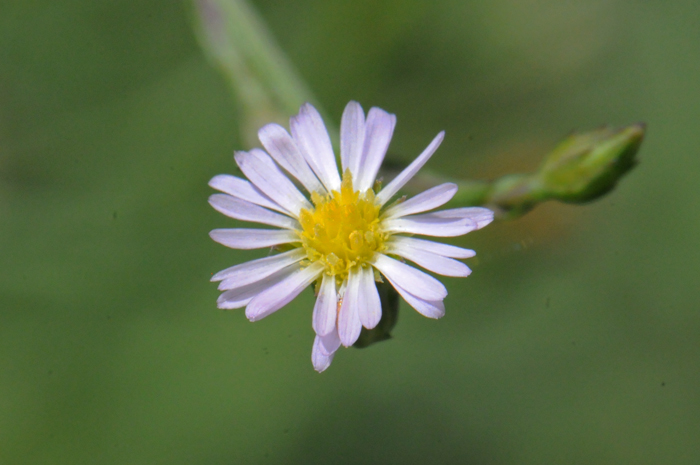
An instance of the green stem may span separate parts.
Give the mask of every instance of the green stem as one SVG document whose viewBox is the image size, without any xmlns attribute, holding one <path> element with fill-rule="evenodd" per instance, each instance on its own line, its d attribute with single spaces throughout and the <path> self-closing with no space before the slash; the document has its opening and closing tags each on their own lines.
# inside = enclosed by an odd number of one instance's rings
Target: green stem
<svg viewBox="0 0 700 465">
<path fill-rule="evenodd" d="M 249 4 L 244 0 L 193 0 L 195 21 L 195 31 L 202 47 L 209 59 L 222 71 L 243 107 L 245 125 L 243 131 L 246 142 L 254 140 L 258 128 L 267 123 L 274 121 L 284 123 L 290 115 L 295 114 L 303 103 L 310 102 L 319 107 L 312 93 L 277 44 L 263 21 Z"/>
</svg>

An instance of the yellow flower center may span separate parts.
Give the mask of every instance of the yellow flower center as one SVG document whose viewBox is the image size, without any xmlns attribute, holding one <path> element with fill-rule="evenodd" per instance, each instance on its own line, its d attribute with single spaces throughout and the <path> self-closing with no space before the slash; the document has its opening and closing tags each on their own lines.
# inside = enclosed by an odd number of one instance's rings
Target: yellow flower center
<svg viewBox="0 0 700 465">
<path fill-rule="evenodd" d="M 363 193 L 354 190 L 350 171 L 346 170 L 343 176 L 340 191 L 333 191 L 325 196 L 312 192 L 311 199 L 315 207 L 309 210 L 303 209 L 300 213 L 301 241 L 311 262 L 322 261 L 325 266 L 325 272 L 337 278 L 339 283 L 345 280 L 351 268 L 358 265 L 362 266 L 377 252 L 383 251 L 388 234 L 382 232 L 379 217 L 380 206 L 375 205 L 375 195 L 373 190 L 369 189 Z"/>
</svg>

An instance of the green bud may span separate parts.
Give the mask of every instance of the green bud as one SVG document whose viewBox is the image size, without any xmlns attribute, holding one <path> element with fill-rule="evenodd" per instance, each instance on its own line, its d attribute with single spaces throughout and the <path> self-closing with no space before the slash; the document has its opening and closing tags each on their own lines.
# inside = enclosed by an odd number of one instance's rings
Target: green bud
<svg viewBox="0 0 700 465">
<path fill-rule="evenodd" d="M 617 129 L 606 127 L 584 133 L 575 133 L 566 138 L 547 156 L 537 172 L 526 174 L 508 174 L 490 182 L 480 181 L 456 181 L 460 189 L 448 205 L 452 207 L 473 206 L 486 206 L 496 211 L 500 219 L 512 219 L 523 215 L 540 203 L 549 200 L 557 200 L 569 203 L 583 203 L 596 199 L 612 190 L 616 184 L 637 162 L 635 158 L 645 133 L 646 124 L 641 123 Z M 430 179 L 434 185 L 440 182 L 433 175 Z"/>
<path fill-rule="evenodd" d="M 573 134 L 560 143 L 547 157 L 538 172 L 533 177 L 532 181 L 538 184 L 539 196 L 571 203 L 581 203 L 593 200 L 611 191 L 619 180 L 637 163 L 635 157 L 645 133 L 645 124 L 641 123 L 617 129 L 605 127 L 587 133 Z"/>
</svg>

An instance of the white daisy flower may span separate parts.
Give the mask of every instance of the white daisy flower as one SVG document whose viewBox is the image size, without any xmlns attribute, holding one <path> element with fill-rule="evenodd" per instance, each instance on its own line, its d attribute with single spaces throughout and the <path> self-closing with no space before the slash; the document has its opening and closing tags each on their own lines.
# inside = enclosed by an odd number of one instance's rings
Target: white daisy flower
<svg viewBox="0 0 700 465">
<path fill-rule="evenodd" d="M 276 229 L 215 229 L 209 234 L 216 242 L 235 249 L 276 248 L 280 253 L 234 266 L 214 275 L 211 281 L 220 281 L 218 307 L 223 309 L 246 308 L 246 317 L 252 321 L 260 320 L 286 305 L 312 283 L 316 283 L 318 296 L 313 311 L 312 325 L 316 335 L 312 351 L 313 367 L 320 372 L 328 368 L 339 345 L 348 347 L 356 343 L 363 326 L 372 330 L 380 321 L 382 308 L 375 282 L 385 278 L 411 307 L 429 318 L 442 318 L 447 290 L 437 279 L 405 263 L 404 258 L 436 274 L 466 278 L 472 270 L 457 260 L 475 256 L 472 250 L 411 237 L 417 235 L 445 237 L 462 235 L 486 225 L 492 221 L 493 213 L 484 207 L 462 208 L 425 213 L 443 205 L 454 196 L 458 187 L 452 183 L 441 184 L 402 202 L 388 203 L 430 158 L 443 140 L 444 132 L 439 133 L 426 149 L 392 181 L 375 194 L 375 181 L 393 133 L 397 117 L 375 107 L 366 116 L 358 102 L 350 102 L 346 107 L 341 120 L 340 149 L 341 170 L 338 169 L 330 138 L 318 111 L 307 102 L 290 121 L 291 135 L 278 124 L 265 125 L 257 134 L 266 151 L 259 149 L 235 152 L 235 161 L 248 180 L 229 175 L 216 175 L 208 184 L 224 194 L 213 194 L 208 201 L 216 210 L 231 218 L 272 226 Z M 304 195 L 287 175 L 299 183 L 309 195 Z"/>
</svg>

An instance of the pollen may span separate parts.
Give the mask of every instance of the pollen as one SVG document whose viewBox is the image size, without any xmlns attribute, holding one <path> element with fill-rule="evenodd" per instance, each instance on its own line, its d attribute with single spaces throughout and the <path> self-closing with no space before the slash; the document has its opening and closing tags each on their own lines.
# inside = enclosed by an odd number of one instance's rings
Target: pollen
<svg viewBox="0 0 700 465">
<path fill-rule="evenodd" d="M 339 285 L 346 279 L 351 268 L 355 266 L 363 266 L 373 257 L 374 252 L 383 252 L 388 235 L 382 231 L 379 215 L 380 206 L 375 204 L 375 194 L 371 188 L 363 192 L 354 191 L 351 172 L 346 170 L 339 190 L 326 195 L 312 193 L 311 199 L 315 208 L 301 210 L 299 219 L 302 227 L 300 234 L 302 243 L 307 253 L 308 260 L 312 262 L 321 261 L 325 266 L 325 271 L 328 275 L 335 276 Z"/>
</svg>

